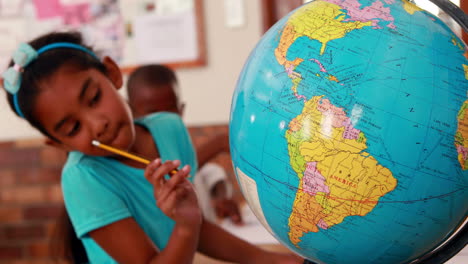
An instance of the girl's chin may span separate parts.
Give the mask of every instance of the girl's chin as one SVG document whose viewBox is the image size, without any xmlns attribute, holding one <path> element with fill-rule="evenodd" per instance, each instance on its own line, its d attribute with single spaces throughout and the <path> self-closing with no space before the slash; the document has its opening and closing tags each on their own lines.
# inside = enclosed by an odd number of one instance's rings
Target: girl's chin
<svg viewBox="0 0 468 264">
<path fill-rule="evenodd" d="M 132 146 L 134 142 L 135 138 L 135 133 L 127 129 L 121 129 L 116 137 L 111 144 L 114 147 L 124 150 L 128 151 Z"/>
</svg>

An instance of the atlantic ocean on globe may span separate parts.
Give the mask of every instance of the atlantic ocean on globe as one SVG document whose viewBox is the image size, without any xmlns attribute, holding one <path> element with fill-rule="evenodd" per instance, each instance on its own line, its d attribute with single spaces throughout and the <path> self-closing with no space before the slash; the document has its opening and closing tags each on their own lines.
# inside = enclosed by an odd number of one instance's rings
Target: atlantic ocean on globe
<svg viewBox="0 0 468 264">
<path fill-rule="evenodd" d="M 281 243 L 305 258 L 321 263 L 408 263 L 439 246 L 465 221 L 468 210 L 468 60 L 464 57 L 465 45 L 441 20 L 405 0 L 316 0 L 300 7 L 274 25 L 261 39 L 249 57 L 240 75 L 232 101 L 230 121 L 230 144 L 233 163 L 243 195 L 260 221 Z"/>
</svg>

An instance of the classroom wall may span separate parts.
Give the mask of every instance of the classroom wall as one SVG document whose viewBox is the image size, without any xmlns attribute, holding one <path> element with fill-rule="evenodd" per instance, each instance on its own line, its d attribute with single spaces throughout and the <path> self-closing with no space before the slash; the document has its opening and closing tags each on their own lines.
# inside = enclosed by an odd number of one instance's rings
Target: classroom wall
<svg viewBox="0 0 468 264">
<path fill-rule="evenodd" d="M 205 34 L 207 49 L 207 65 L 202 67 L 182 69 L 177 69 L 182 97 L 186 104 L 184 119 L 188 125 L 226 124 L 229 120 L 229 113 L 232 95 L 238 76 L 245 61 L 251 51 L 262 35 L 261 16 L 261 0 L 244 0 L 246 26 L 239 28 L 229 28 L 225 26 L 224 15 L 224 1 L 214 0 L 204 0 Z M 30 138 L 36 138 L 40 135 L 32 129 L 24 122 L 12 114 L 5 99 L 4 91 L 0 88 L 0 121 L 1 125 L 0 141 Z"/>
</svg>

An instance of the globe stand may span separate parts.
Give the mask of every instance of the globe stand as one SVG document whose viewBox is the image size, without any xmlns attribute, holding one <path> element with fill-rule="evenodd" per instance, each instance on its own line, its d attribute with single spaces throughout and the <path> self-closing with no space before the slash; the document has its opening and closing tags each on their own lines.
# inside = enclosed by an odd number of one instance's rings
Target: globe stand
<svg viewBox="0 0 468 264">
<path fill-rule="evenodd" d="M 453 18 L 461 27 L 465 32 L 468 32 L 468 15 L 462 10 L 457 6 L 451 2 L 447 0 L 429 0 L 436 5 L 443 11 Z"/>
<path fill-rule="evenodd" d="M 435 264 L 444 263 L 450 259 L 463 249 L 467 245 L 468 241 L 468 220 L 466 220 L 462 226 L 453 236 L 449 238 L 447 242 L 438 248 L 433 251 L 428 253 L 415 261 L 411 262 L 411 264 L 417 264 L 421 263 L 428 264 Z"/>
<path fill-rule="evenodd" d="M 468 243 L 468 219 L 462 226 L 459 231 L 454 234 L 446 243 L 435 250 L 410 263 L 411 264 L 437 264 L 444 263 L 450 259 L 463 249 Z M 316 264 L 318 263 L 305 259 L 303 264 Z"/>
</svg>

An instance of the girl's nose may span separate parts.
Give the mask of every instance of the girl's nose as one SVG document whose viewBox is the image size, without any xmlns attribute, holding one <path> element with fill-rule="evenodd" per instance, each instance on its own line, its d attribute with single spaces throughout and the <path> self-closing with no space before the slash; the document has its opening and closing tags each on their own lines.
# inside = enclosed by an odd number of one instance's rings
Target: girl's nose
<svg viewBox="0 0 468 264">
<path fill-rule="evenodd" d="M 109 132 L 109 123 L 107 119 L 106 118 L 95 115 L 90 115 L 88 119 L 90 123 L 92 131 L 92 135 L 95 139 L 100 141 L 106 138 L 106 136 Z"/>
<path fill-rule="evenodd" d="M 108 124 L 107 122 L 103 122 L 101 126 L 97 129 L 96 136 L 97 139 L 101 139 L 106 133 L 107 127 L 108 129 Z"/>
</svg>

